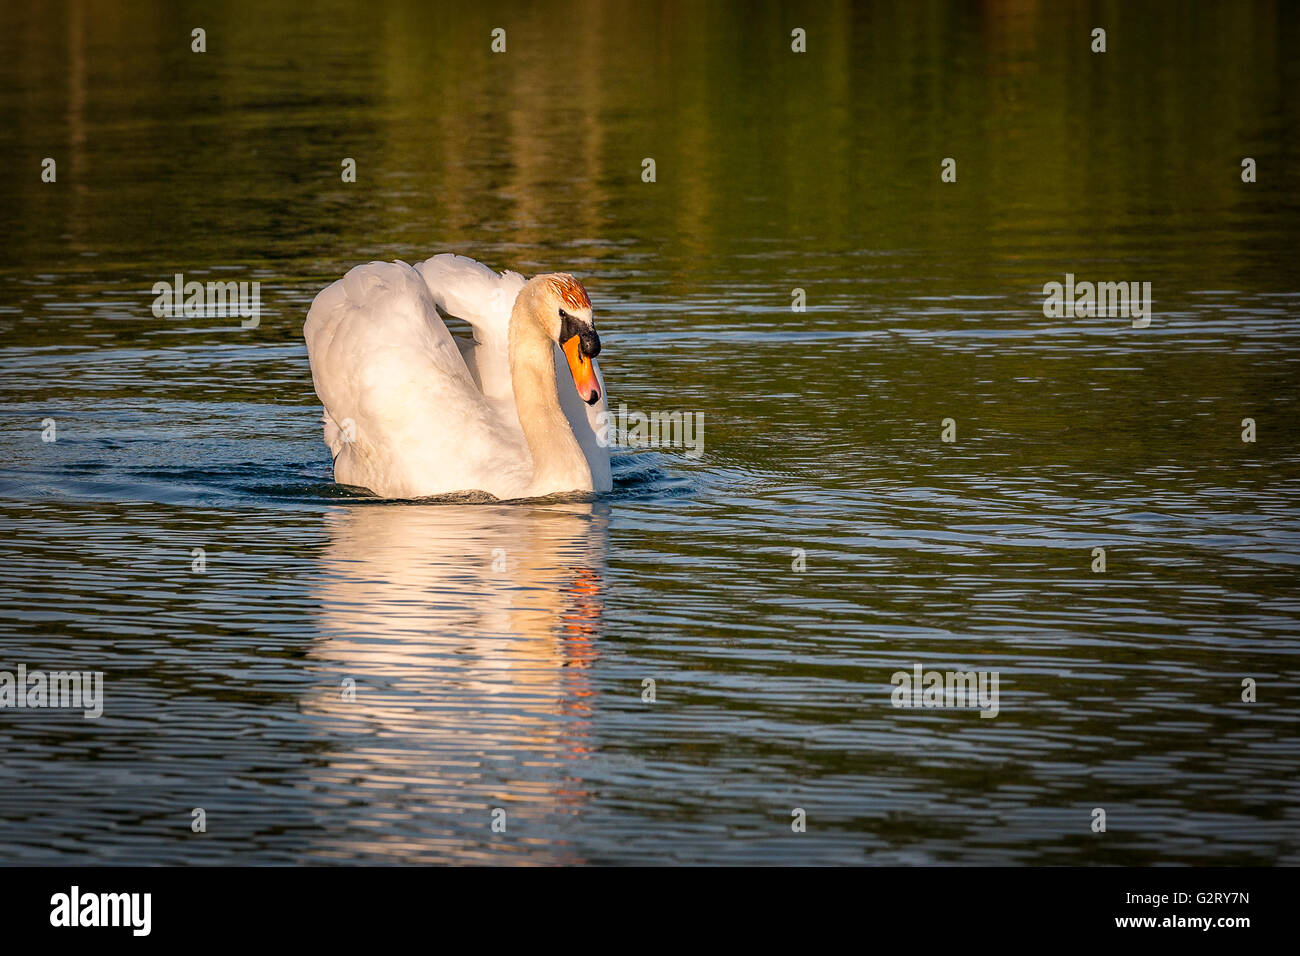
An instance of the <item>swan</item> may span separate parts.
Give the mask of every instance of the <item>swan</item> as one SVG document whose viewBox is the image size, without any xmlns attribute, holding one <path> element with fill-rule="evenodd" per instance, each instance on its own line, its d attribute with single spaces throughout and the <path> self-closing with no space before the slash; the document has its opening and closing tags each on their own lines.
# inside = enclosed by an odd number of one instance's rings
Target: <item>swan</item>
<svg viewBox="0 0 1300 956">
<path fill-rule="evenodd" d="M 587 291 L 568 273 L 547 273 L 528 279 L 513 271 L 498 273 L 470 258 L 443 253 L 412 266 L 403 261 L 360 264 L 316 295 L 303 327 L 315 391 L 323 405 L 324 440 L 334 457 L 334 479 L 386 498 L 415 498 L 475 492 L 500 499 L 534 498 L 561 493 L 603 492 L 612 489 L 608 449 L 603 438 L 607 420 L 603 378 L 594 360 L 602 350 Z M 441 314 L 464 320 L 472 328 L 473 340 L 452 335 Z"/>
</svg>

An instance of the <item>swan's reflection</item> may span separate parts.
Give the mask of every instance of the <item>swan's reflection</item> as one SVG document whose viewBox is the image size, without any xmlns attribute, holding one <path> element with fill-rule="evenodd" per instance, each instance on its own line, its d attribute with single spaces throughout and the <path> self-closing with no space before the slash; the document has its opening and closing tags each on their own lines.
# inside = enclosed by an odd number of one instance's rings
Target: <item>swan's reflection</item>
<svg viewBox="0 0 1300 956">
<path fill-rule="evenodd" d="M 603 504 L 549 503 L 527 505 L 356 505 L 327 514 L 328 542 L 322 553 L 317 593 L 320 641 L 310 651 L 326 671 L 328 687 L 302 704 L 334 745 L 314 775 L 313 789 L 349 807 L 340 824 L 371 836 L 347 837 L 348 851 L 412 859 L 501 859 L 511 853 L 513 837 L 490 832 L 490 808 L 507 808 L 509 833 L 527 829 L 534 839 L 588 799 L 572 765 L 589 753 L 590 689 L 587 670 L 596 658 L 601 625 L 607 521 Z"/>
</svg>

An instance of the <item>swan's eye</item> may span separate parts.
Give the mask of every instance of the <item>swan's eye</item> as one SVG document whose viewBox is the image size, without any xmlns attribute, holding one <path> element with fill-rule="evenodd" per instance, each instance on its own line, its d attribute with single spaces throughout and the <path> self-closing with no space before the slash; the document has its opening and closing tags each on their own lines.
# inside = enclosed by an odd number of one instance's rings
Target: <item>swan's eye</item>
<svg viewBox="0 0 1300 956">
<path fill-rule="evenodd" d="M 559 315 L 561 319 L 566 321 L 571 318 L 565 310 L 561 308 L 559 311 Z"/>
</svg>

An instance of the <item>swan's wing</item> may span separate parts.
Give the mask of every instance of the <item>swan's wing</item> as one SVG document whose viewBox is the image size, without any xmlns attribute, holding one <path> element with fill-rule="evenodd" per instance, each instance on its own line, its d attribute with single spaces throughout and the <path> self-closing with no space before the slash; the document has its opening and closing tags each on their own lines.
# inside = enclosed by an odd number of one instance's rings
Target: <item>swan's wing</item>
<svg viewBox="0 0 1300 956">
<path fill-rule="evenodd" d="M 513 403 L 508 354 L 508 336 L 510 315 L 515 300 L 526 280 L 518 273 L 509 271 L 498 273 L 473 259 L 452 254 L 441 254 L 417 264 L 416 268 L 424 280 L 435 304 L 444 314 L 461 319 L 471 326 L 474 336 L 474 346 L 465 350 L 466 362 L 471 366 L 484 394 L 495 401 Z"/>
<path fill-rule="evenodd" d="M 474 328 L 476 336 L 481 333 L 499 338 L 507 336 L 509 320 L 514 301 L 526 280 L 517 272 L 507 271 L 499 273 L 472 258 L 445 253 L 416 264 L 415 268 L 424 280 L 437 307 L 448 314 L 464 320 Z"/>
<path fill-rule="evenodd" d="M 408 264 L 375 262 L 356 267 L 316 296 L 304 326 L 315 389 L 325 408 L 325 437 L 335 455 L 335 479 L 369 488 L 384 496 L 400 497 L 489 488 L 482 483 L 494 473 L 512 469 L 503 452 L 500 419 L 483 399 L 453 337 L 437 313 L 430 292 L 418 273 Z"/>
<path fill-rule="evenodd" d="M 450 379 L 473 382 L 452 336 L 433 307 L 426 288 L 409 264 L 401 262 L 373 262 L 355 267 L 316 296 L 303 327 L 317 392 L 334 419 L 341 420 L 336 412 L 352 401 L 359 377 L 374 377 L 405 352 L 409 365 L 425 366 Z M 412 369 L 402 366 L 392 370 L 408 374 Z"/>
</svg>

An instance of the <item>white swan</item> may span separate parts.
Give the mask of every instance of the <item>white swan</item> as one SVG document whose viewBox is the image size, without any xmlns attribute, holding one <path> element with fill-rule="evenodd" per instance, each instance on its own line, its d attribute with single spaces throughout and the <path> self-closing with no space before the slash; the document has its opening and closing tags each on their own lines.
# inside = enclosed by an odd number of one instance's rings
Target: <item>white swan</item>
<svg viewBox="0 0 1300 956">
<path fill-rule="evenodd" d="M 593 360 L 601 349 L 587 293 L 576 279 L 562 272 L 526 279 L 515 272 L 496 273 L 472 259 L 441 254 L 419 264 L 373 262 L 355 267 L 316 296 L 303 327 L 316 391 L 324 406 L 324 439 L 334 456 L 334 479 L 391 498 L 411 498 L 480 491 L 501 499 L 537 497 L 560 493 L 610 490 L 609 450 L 599 438 L 605 423 L 604 381 Z M 451 335 L 438 309 L 471 325 L 473 342 Z M 563 356 L 568 374 L 557 371 L 556 352 Z"/>
</svg>

